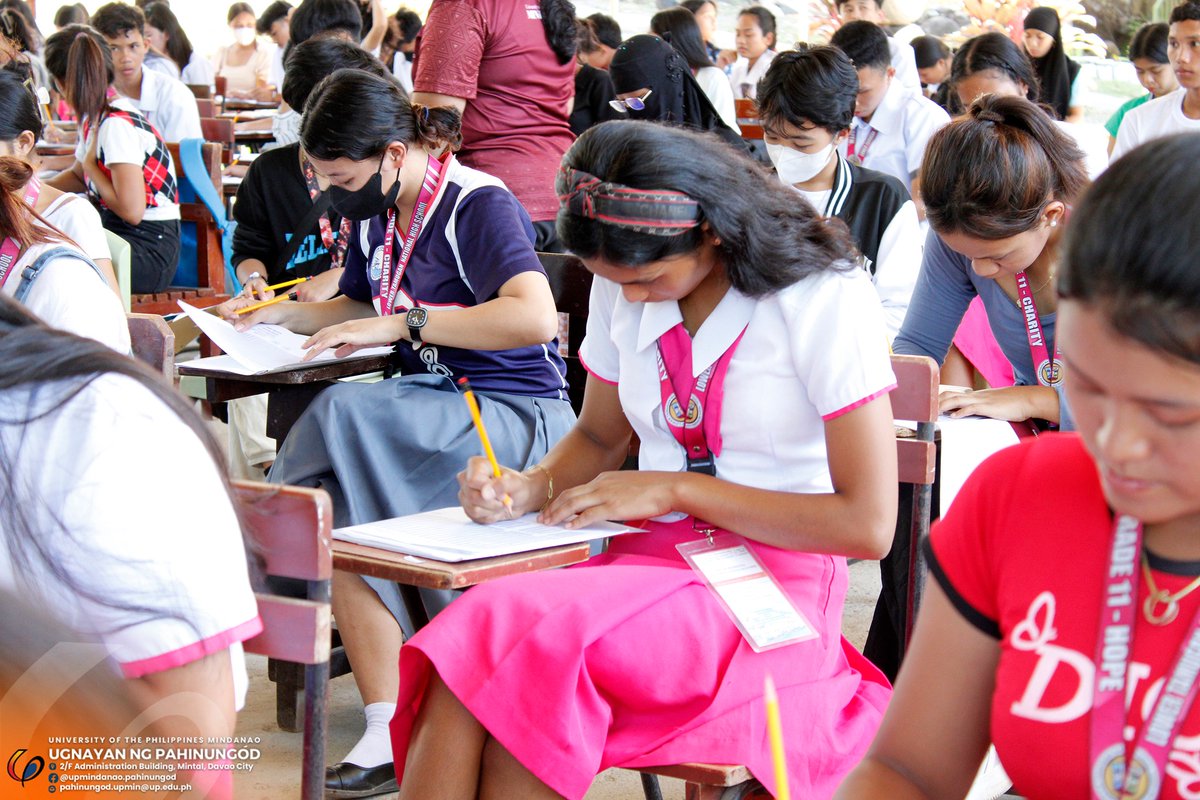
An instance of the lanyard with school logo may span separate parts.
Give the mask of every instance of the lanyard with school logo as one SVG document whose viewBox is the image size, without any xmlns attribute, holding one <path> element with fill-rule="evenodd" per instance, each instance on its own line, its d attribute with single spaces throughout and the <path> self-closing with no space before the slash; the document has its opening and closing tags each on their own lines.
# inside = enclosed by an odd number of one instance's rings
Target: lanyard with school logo
<svg viewBox="0 0 1200 800">
<path fill-rule="evenodd" d="M 321 215 L 318 223 L 321 240 L 326 250 L 330 253 L 331 258 L 330 269 L 337 269 L 343 265 L 352 223 L 348 218 L 343 218 L 340 223 L 337 239 L 335 240 L 329 215 L 326 213 Z M 303 172 L 310 199 L 315 202 L 322 193 L 313 167 L 307 158 L 303 158 Z"/>
<path fill-rule="evenodd" d="M 1053 387 L 1059 385 L 1064 377 L 1057 344 L 1054 351 L 1054 356 L 1051 360 L 1044 333 L 1044 330 L 1026 274 L 1023 270 L 1015 275 L 1020 309 L 1024 317 L 1030 351 L 1038 382 L 1042 386 Z"/>
<path fill-rule="evenodd" d="M 1127 718 L 1126 689 L 1136 613 L 1139 581 L 1138 568 L 1143 529 L 1139 520 L 1120 514 L 1114 521 L 1095 656 L 1095 682 L 1090 729 L 1091 797 L 1095 800 L 1155 800 L 1160 794 L 1170 750 L 1196 697 L 1200 672 L 1200 610 L 1196 613 L 1162 685 L 1162 689 L 1135 742 L 1126 743 L 1124 733 Z M 1151 610 L 1164 601 L 1161 594 L 1146 598 Z"/>
<path fill-rule="evenodd" d="M 382 257 L 380 287 L 381 316 L 391 316 L 403 277 L 429 209 L 442 188 L 443 164 L 436 158 L 430 157 L 420 190 L 400 253 L 396 260 L 395 275 L 392 274 L 392 254 L 396 231 L 396 208 L 389 209 Z"/>
<path fill-rule="evenodd" d="M 847 158 L 860 167 L 863 165 L 870 149 L 879 132 L 867 124 L 868 132 L 862 145 L 861 149 L 856 152 L 857 136 L 858 126 L 852 126 L 849 137 L 847 148 Z"/>
<path fill-rule="evenodd" d="M 657 344 L 657 358 L 664 417 L 670 431 L 684 449 L 688 471 L 715 475 L 715 457 L 719 456 L 721 448 L 720 423 L 724 393 L 723 384 L 730 363 L 745 331 L 745 327 L 724 354 L 698 376 L 693 378 L 692 341 L 680 322 L 661 336 Z"/>
<path fill-rule="evenodd" d="M 10 236 L 5 238 L 0 245 L 0 287 L 4 286 L 10 274 L 12 268 L 18 259 L 21 249 L 21 244 L 14 238 Z M 25 188 L 24 201 L 30 208 L 34 207 L 40 195 L 40 183 L 37 177 L 33 175 L 27 183 Z"/>
</svg>

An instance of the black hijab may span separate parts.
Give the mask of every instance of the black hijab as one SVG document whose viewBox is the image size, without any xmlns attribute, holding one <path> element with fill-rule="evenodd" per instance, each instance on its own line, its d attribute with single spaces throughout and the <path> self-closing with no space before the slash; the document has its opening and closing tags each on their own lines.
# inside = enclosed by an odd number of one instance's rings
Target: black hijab
<svg viewBox="0 0 1200 800">
<path fill-rule="evenodd" d="M 645 109 L 640 111 L 629 109 L 629 118 L 663 122 L 672 125 L 704 131 L 712 131 L 744 152 L 747 147 L 738 134 L 726 125 L 694 78 L 685 60 L 672 46 L 659 37 L 651 35 L 636 35 L 623 42 L 615 51 L 609 70 L 616 93 L 621 94 L 650 88 L 651 92 L 645 99 Z"/>
<path fill-rule="evenodd" d="M 1054 109 L 1060 119 L 1066 119 L 1069 109 L 1072 85 L 1080 68 L 1079 64 L 1069 59 L 1066 55 L 1062 41 L 1060 20 L 1055 10 L 1046 6 L 1032 9 L 1024 20 L 1024 28 L 1038 30 L 1052 37 L 1055 41 L 1050 51 L 1041 58 L 1030 58 L 1040 82 L 1040 101 Z"/>
</svg>

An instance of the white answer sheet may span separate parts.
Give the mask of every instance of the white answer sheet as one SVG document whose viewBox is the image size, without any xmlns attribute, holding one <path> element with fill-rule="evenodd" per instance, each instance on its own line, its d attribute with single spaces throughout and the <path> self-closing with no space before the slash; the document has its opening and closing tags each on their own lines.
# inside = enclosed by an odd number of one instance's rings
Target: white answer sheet
<svg viewBox="0 0 1200 800">
<path fill-rule="evenodd" d="M 453 562 L 492 557 L 596 540 L 619 534 L 643 531 L 637 528 L 604 521 L 577 530 L 537 523 L 535 514 L 528 514 L 520 518 L 484 525 L 471 521 L 460 507 L 452 507 L 333 530 L 334 538 L 345 541 L 442 561 Z"/>
</svg>

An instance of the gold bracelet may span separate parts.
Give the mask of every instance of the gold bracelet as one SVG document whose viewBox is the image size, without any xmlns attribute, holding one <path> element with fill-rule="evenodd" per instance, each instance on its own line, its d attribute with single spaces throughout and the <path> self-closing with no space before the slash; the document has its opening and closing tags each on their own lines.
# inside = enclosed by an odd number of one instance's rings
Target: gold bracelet
<svg viewBox="0 0 1200 800">
<path fill-rule="evenodd" d="M 532 466 L 530 470 L 540 470 L 546 475 L 548 482 L 547 498 L 539 510 L 539 512 L 544 510 L 550 503 L 554 495 L 554 486 L 552 473 L 545 467 L 539 463 Z"/>
</svg>

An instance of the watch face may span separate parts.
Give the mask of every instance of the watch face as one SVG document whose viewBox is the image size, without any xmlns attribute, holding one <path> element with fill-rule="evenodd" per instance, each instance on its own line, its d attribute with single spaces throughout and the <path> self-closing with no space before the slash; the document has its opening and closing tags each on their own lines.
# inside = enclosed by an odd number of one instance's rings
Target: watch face
<svg viewBox="0 0 1200 800">
<path fill-rule="evenodd" d="M 413 327 L 421 327 L 427 322 L 427 310 L 422 307 L 414 307 L 407 312 L 406 319 L 406 325 Z"/>
</svg>

